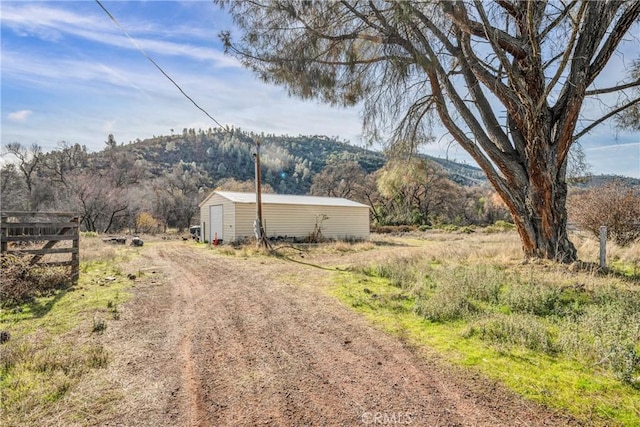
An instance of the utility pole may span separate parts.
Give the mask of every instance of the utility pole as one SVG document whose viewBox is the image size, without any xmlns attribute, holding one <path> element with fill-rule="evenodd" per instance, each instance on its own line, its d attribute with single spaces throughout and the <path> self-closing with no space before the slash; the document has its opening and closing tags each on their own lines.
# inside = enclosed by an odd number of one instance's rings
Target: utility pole
<svg viewBox="0 0 640 427">
<path fill-rule="evenodd" d="M 253 154 L 255 166 L 256 203 L 256 218 L 254 222 L 254 228 L 258 247 L 262 246 L 267 247 L 269 246 L 264 232 L 262 217 L 261 187 L 261 178 L 260 155 L 260 141 L 255 139 L 255 146 L 256 150 L 254 154 Z"/>
</svg>

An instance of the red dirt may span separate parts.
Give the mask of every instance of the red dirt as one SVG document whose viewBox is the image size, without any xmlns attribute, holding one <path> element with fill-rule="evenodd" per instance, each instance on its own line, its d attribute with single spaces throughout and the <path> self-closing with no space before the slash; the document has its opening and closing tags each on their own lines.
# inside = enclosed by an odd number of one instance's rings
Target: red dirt
<svg viewBox="0 0 640 427">
<path fill-rule="evenodd" d="M 110 373 L 125 395 L 108 420 L 103 419 L 100 425 L 269 426 L 321 425 L 326 426 L 383 425 L 464 426 L 570 425 L 577 424 L 570 419 L 512 394 L 497 384 L 478 375 L 453 367 L 433 356 L 419 354 L 403 345 L 400 340 L 372 327 L 360 316 L 321 291 L 322 283 L 333 273 L 312 267 L 273 258 L 243 258 L 218 255 L 182 241 L 145 246 L 142 257 L 126 268 L 143 270 L 146 274 L 136 281 L 136 297 L 124 307 L 121 320 L 108 338 L 116 348 Z M 293 283 L 304 277 L 305 286 Z"/>
</svg>

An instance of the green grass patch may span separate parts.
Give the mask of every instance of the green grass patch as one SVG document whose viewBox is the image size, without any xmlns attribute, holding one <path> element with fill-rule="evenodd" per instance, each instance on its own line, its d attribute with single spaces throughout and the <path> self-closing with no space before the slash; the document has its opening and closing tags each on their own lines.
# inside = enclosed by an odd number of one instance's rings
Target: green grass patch
<svg viewBox="0 0 640 427">
<path fill-rule="evenodd" d="M 502 233 L 511 231 L 515 230 L 515 225 L 511 223 L 501 220 L 495 221 L 495 223 L 484 228 L 483 232 L 488 234 L 497 233 Z"/>
<path fill-rule="evenodd" d="M 377 264 L 336 276 L 336 283 L 329 292 L 355 310 L 363 314 L 378 327 L 401 338 L 412 346 L 433 349 L 452 363 L 478 370 L 527 398 L 552 407 L 566 410 L 586 423 L 600 425 L 640 425 L 640 347 L 640 307 L 638 290 L 611 286 L 598 289 L 586 289 L 579 284 L 566 285 L 564 278 L 525 273 L 499 266 L 479 265 L 463 266 L 425 260 L 406 258 Z"/>
<path fill-rule="evenodd" d="M 625 277 L 634 280 L 638 283 L 640 283 L 640 260 L 628 261 L 614 260 L 610 263 L 609 267 L 612 271 Z"/>
<path fill-rule="evenodd" d="M 111 261 L 82 263 L 79 283 L 71 288 L 56 291 L 48 296 L 36 298 L 30 302 L 3 308 L 0 312 L 0 330 L 10 333 L 10 339 L 0 346 L 0 407 L 2 411 L 4 425 L 41 425 L 48 419 L 53 419 L 59 407 L 82 378 L 91 371 L 107 366 L 110 356 L 108 351 L 102 344 L 95 324 L 101 324 L 103 332 L 109 323 L 115 321 L 118 305 L 129 300 L 131 283 Z"/>
</svg>

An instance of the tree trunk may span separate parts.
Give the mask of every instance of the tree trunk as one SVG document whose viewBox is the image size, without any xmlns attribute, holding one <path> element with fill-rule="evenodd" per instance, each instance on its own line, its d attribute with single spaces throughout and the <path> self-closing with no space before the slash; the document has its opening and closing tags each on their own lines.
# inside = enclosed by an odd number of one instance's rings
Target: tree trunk
<svg viewBox="0 0 640 427">
<path fill-rule="evenodd" d="M 569 263 L 577 260 L 577 253 L 575 247 L 568 238 L 567 227 L 567 214 L 565 204 L 567 193 L 566 184 L 561 182 L 540 182 L 531 180 L 524 190 L 525 204 L 524 208 L 512 213 L 519 234 L 523 244 L 523 250 L 527 258 L 533 257 L 538 258 L 552 259 L 561 262 Z"/>
<path fill-rule="evenodd" d="M 566 201 L 567 197 L 566 170 L 566 158 L 559 161 L 557 147 L 545 140 L 545 135 L 541 132 L 534 136 L 537 140 L 528 144 L 525 158 L 527 174 L 508 174 L 506 178 L 512 191 L 506 194 L 501 192 L 502 197 L 509 207 L 523 244 L 523 250 L 526 257 L 542 258 L 567 263 L 577 261 L 577 253 L 575 247 L 568 238 Z M 509 169 L 502 167 L 503 172 Z M 538 129 L 545 128 L 541 125 Z"/>
</svg>

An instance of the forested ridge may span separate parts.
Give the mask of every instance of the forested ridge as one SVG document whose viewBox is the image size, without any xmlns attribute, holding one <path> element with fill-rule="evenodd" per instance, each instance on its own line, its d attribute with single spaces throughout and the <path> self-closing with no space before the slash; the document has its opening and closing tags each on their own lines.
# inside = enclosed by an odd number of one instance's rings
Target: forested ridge
<svg viewBox="0 0 640 427">
<path fill-rule="evenodd" d="M 313 175 L 321 171 L 329 160 L 334 159 L 357 161 L 368 172 L 372 172 L 383 166 L 385 159 L 381 153 L 363 149 L 323 136 L 280 136 L 250 133 L 237 129 L 230 130 L 210 129 L 206 130 L 184 129 L 180 135 L 160 136 L 117 148 L 136 158 L 149 163 L 153 173 L 158 175 L 178 162 L 195 163 L 209 174 L 214 181 L 229 179 L 245 181 L 254 179 L 254 166 L 252 154 L 255 150 L 255 140 L 261 143 L 261 158 L 263 181 L 279 193 L 296 194 L 305 194 L 309 192 Z"/>
<path fill-rule="evenodd" d="M 366 173 L 371 173 L 381 168 L 386 162 L 386 156 L 381 152 L 352 145 L 334 138 L 321 135 L 303 135 L 293 136 L 246 132 L 239 129 L 226 130 L 218 129 L 199 130 L 191 129 L 184 129 L 181 134 L 159 136 L 127 145 L 118 146 L 117 149 L 129 154 L 137 160 L 148 162 L 153 175 L 159 175 L 180 161 L 187 163 L 194 162 L 208 173 L 213 180 L 234 179 L 238 181 L 254 180 L 254 167 L 252 154 L 255 150 L 255 140 L 261 143 L 261 159 L 264 183 L 270 185 L 277 193 L 296 194 L 307 194 L 310 190 L 313 176 L 321 171 L 328 163 L 338 161 L 353 161 L 358 163 Z M 479 168 L 444 159 L 423 156 L 442 165 L 448 172 L 454 181 L 466 185 L 481 184 L 487 181 Z"/>
</svg>

